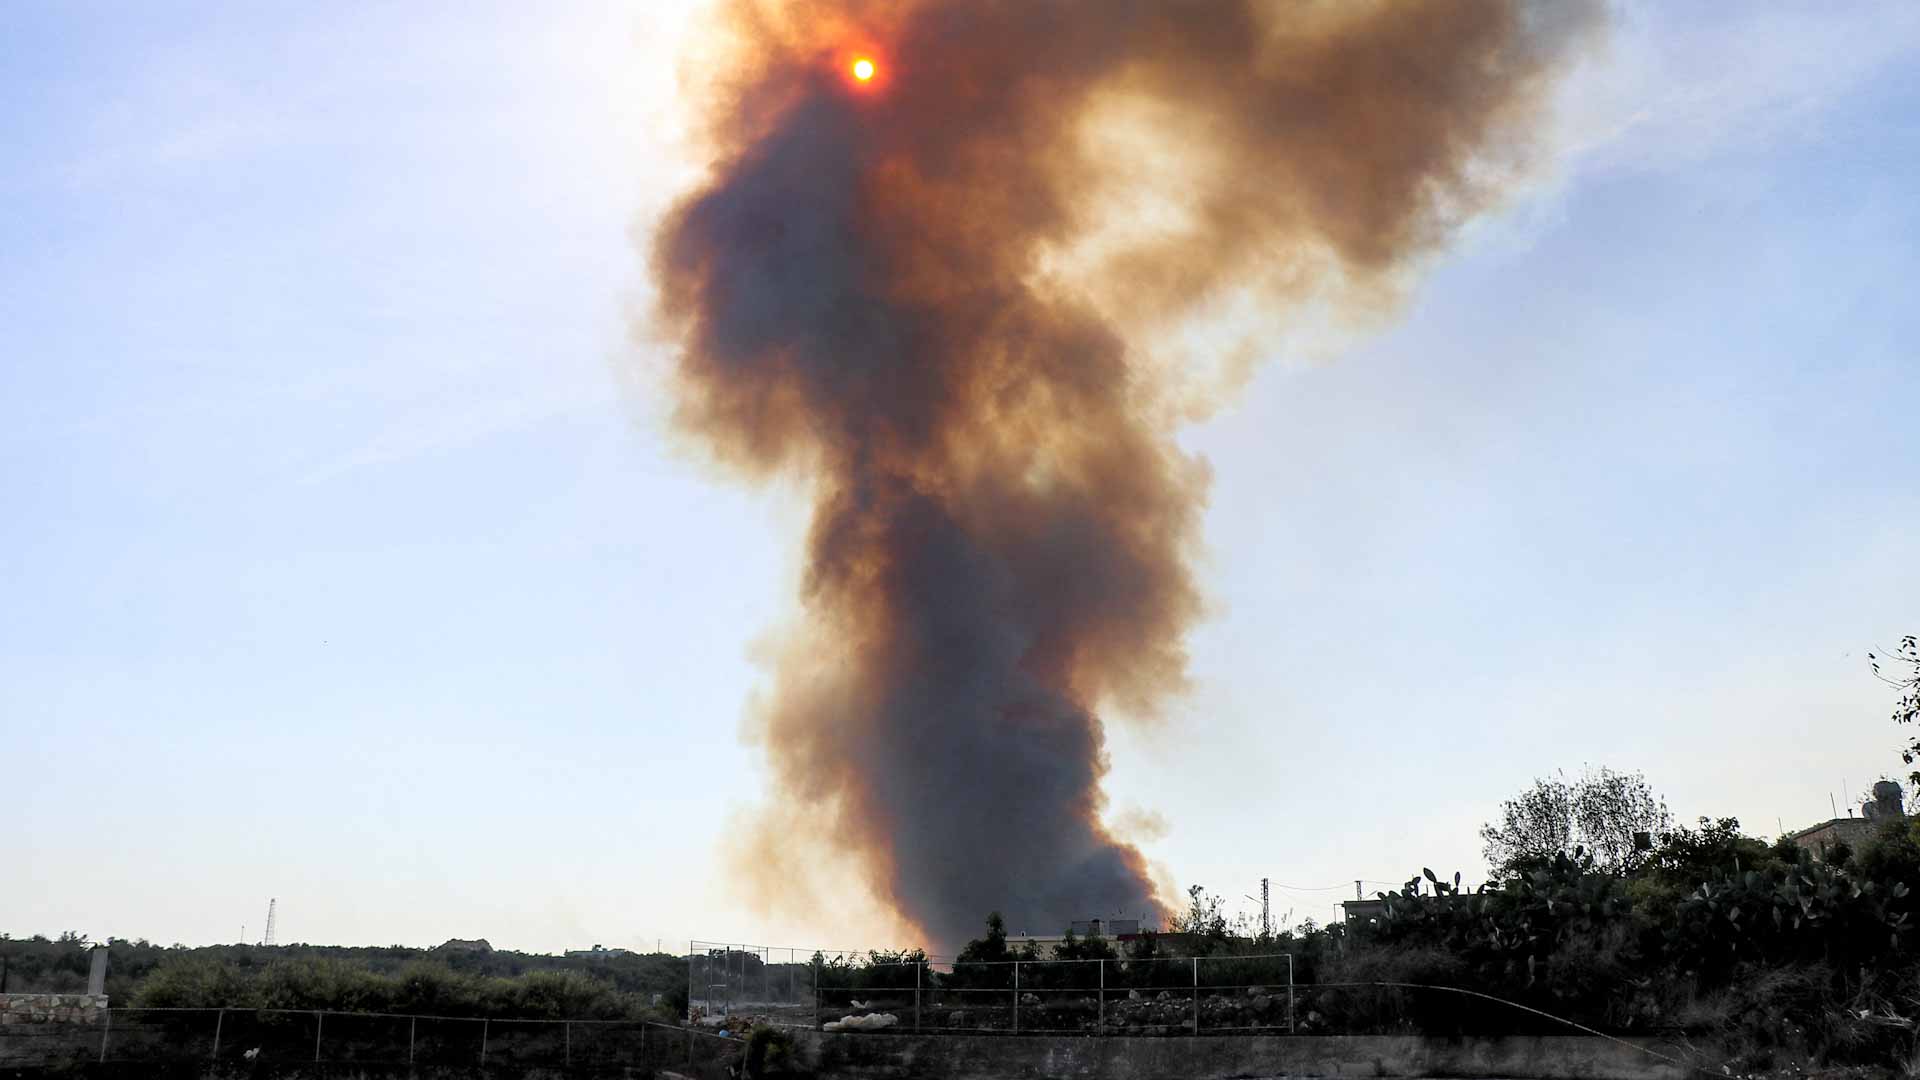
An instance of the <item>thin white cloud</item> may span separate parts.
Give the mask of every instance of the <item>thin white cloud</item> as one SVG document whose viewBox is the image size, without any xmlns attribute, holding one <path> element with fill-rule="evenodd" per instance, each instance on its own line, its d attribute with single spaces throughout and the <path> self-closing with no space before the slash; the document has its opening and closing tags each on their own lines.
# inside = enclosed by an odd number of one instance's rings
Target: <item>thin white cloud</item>
<svg viewBox="0 0 1920 1080">
<path fill-rule="evenodd" d="M 358 469 L 399 463 L 465 447 L 529 428 L 560 417 L 608 407 L 612 391 L 587 385 L 571 385 L 535 396 L 497 396 L 476 398 L 458 406 L 440 400 L 411 411 L 351 450 L 307 467 L 300 478 L 303 483 L 321 483 Z"/>
<path fill-rule="evenodd" d="M 1561 110 L 1563 145 L 1574 170 L 1677 170 L 1713 156 L 1815 134 L 1830 105 L 1920 52 L 1920 6 L 1896 1 L 1837 5 L 1774 5 L 1691 7 L 1633 2 L 1617 4 L 1611 37 L 1603 53 L 1568 83 Z"/>
</svg>

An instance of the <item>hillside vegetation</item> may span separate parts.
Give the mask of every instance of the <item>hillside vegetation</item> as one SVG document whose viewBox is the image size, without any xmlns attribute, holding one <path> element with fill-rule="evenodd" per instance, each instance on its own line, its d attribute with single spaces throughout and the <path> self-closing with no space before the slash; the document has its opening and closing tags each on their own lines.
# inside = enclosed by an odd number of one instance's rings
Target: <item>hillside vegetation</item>
<svg viewBox="0 0 1920 1080">
<path fill-rule="evenodd" d="M 569 957 L 486 949 L 312 946 L 158 946 L 148 942 L 110 939 L 107 991 L 115 1005 L 303 1009 L 431 1014 L 452 1016 L 599 1019 L 636 1018 L 662 1011 L 678 1013 L 685 1008 L 687 965 L 684 957 L 662 954 Z M 0 938 L 0 956 L 9 992 L 80 992 L 85 989 L 90 947 L 81 934 L 67 933 L 58 937 Z"/>
</svg>

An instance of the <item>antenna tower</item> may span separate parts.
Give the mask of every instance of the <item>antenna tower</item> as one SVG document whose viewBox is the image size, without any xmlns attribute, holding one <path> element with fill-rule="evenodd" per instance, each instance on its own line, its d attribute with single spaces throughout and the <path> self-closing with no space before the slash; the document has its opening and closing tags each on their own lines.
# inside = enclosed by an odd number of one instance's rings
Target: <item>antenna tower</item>
<svg viewBox="0 0 1920 1080">
<path fill-rule="evenodd" d="M 277 898 L 270 898 L 263 944 L 267 946 L 272 946 L 276 944 L 275 937 L 275 922 Z"/>
<path fill-rule="evenodd" d="M 1261 929 L 1263 937 L 1271 935 L 1270 906 L 1269 879 L 1263 877 L 1261 883 Z"/>
</svg>

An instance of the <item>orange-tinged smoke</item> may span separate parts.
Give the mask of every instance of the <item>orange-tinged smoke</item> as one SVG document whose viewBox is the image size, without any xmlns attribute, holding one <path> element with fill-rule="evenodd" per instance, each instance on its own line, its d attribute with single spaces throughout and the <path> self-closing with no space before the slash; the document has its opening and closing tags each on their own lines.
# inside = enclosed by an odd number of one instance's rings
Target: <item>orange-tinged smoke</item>
<svg viewBox="0 0 1920 1080">
<path fill-rule="evenodd" d="M 1498 2 L 1181 3 L 1174 0 L 818 0 L 784 7 L 740 1 L 722 9 L 739 54 L 706 111 L 714 170 L 662 223 L 652 252 L 661 327 L 676 341 L 677 423 L 746 475 L 804 474 L 815 499 L 802 598 L 804 617 L 749 728 L 769 755 L 777 845 L 810 844 L 858 867 L 872 896 L 940 948 L 961 942 L 989 909 L 1035 931 L 1093 915 L 1159 910 L 1143 856 L 1105 827 L 1103 708 L 1145 717 L 1185 685 L 1184 633 L 1203 609 L 1190 568 L 1208 473 L 1171 439 L 1178 379 L 1158 346 L 1187 321 L 1235 294 L 1269 315 L 1314 295 L 1374 305 L 1463 220 L 1495 201 L 1524 150 L 1548 81 L 1587 21 L 1583 9 Z M 761 864 L 755 883 L 770 906 L 794 895 L 786 858 Z M 862 82 L 855 63 L 885 55 Z"/>
</svg>

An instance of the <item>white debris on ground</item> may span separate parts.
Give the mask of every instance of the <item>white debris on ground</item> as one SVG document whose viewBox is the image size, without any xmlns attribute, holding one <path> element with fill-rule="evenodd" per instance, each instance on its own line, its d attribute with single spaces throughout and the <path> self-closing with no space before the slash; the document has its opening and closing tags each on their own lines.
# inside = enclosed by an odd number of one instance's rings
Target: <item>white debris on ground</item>
<svg viewBox="0 0 1920 1080">
<path fill-rule="evenodd" d="M 827 1022 L 822 1026 L 822 1030 L 827 1032 L 880 1030 L 898 1023 L 897 1015 L 889 1013 L 875 1013 L 857 1016 L 849 1014 L 840 1020 Z"/>
</svg>

